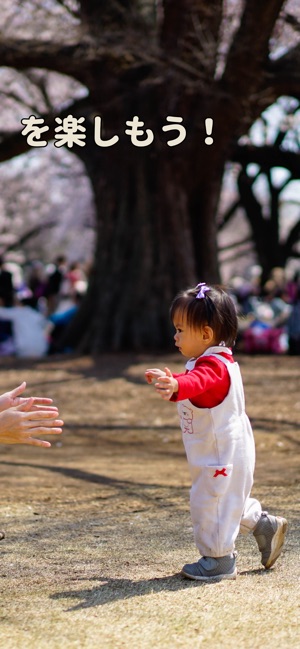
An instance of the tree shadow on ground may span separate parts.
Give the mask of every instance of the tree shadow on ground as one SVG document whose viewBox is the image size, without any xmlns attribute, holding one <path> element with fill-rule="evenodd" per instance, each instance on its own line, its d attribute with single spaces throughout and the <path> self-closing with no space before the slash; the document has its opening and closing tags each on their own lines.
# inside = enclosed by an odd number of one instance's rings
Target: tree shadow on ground
<svg viewBox="0 0 300 649">
<path fill-rule="evenodd" d="M 141 489 L 143 488 L 147 489 L 152 488 L 162 488 L 165 486 L 160 483 L 146 483 L 115 478 L 110 476 L 105 476 L 101 474 L 86 471 L 79 469 L 60 466 L 48 465 L 41 465 L 32 463 L 1 461 L 0 465 L 7 466 L 24 467 L 43 470 L 64 475 L 66 477 L 82 481 L 108 486 L 116 487 L 122 490 L 122 493 L 126 493 L 127 488 Z"/>
</svg>

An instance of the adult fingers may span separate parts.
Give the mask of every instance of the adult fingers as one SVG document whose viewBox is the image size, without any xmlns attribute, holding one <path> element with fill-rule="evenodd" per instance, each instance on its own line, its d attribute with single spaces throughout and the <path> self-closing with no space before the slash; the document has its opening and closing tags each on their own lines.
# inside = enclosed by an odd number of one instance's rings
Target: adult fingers
<svg viewBox="0 0 300 649">
<path fill-rule="evenodd" d="M 38 439 L 30 438 L 24 441 L 24 444 L 29 445 L 47 448 L 51 447 L 51 443 L 47 441 Z"/>
<path fill-rule="evenodd" d="M 50 406 L 37 405 L 33 404 L 31 408 L 31 411 L 34 412 L 41 411 L 54 412 L 58 413 L 58 408 L 55 406 Z"/>
<path fill-rule="evenodd" d="M 34 402 L 32 398 L 28 398 L 23 400 L 22 403 L 17 406 L 16 406 L 15 410 L 21 411 L 24 412 L 30 411 L 31 408 Z"/>
<path fill-rule="evenodd" d="M 33 430 L 38 428 L 42 428 L 46 430 L 50 429 L 52 430 L 58 428 L 56 429 L 62 430 L 62 428 L 64 424 L 63 420 L 57 419 L 51 419 L 43 420 L 39 419 L 36 419 L 32 420 L 27 420 L 25 423 L 24 430 Z"/>
<path fill-rule="evenodd" d="M 35 419 L 35 420 L 42 419 L 54 419 L 58 414 L 58 410 L 54 408 L 48 409 L 50 408 L 32 408 L 32 403 L 30 404 L 22 404 L 22 406 L 18 406 L 15 410 L 21 411 L 23 413 L 22 417 L 26 420 L 30 420 Z"/>
<path fill-rule="evenodd" d="M 27 433 L 28 437 L 25 437 L 25 439 L 34 439 L 36 435 L 60 435 L 62 432 L 62 427 L 48 428 L 45 426 L 36 426 L 38 427 L 30 428 Z"/>
<path fill-rule="evenodd" d="M 53 416 L 57 416 L 58 412 L 58 408 L 56 406 L 36 405 L 34 403 L 34 398 L 30 398 L 22 401 L 22 403 L 18 405 L 15 409 L 16 410 L 33 414 L 37 417 L 37 413 L 46 413 L 42 416 L 50 417 Z"/>
<path fill-rule="evenodd" d="M 13 389 L 10 394 L 11 394 L 12 398 L 14 398 L 18 396 L 23 393 L 26 388 L 26 383 L 24 380 L 20 385 Z"/>
</svg>

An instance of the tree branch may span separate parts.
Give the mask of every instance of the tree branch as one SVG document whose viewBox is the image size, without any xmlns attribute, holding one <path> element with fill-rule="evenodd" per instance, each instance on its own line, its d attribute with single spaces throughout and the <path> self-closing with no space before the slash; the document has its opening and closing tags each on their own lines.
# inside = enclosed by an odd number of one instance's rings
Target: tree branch
<svg viewBox="0 0 300 649">
<path fill-rule="evenodd" d="M 221 253 L 226 251 L 231 250 L 240 246 L 242 246 L 249 243 L 253 244 L 253 237 L 249 236 L 248 236 L 243 239 L 239 241 L 236 241 L 227 245 L 221 246 L 218 247 L 218 252 Z"/>
<path fill-rule="evenodd" d="M 293 248 L 300 240 L 300 218 L 299 220 L 293 227 L 290 231 L 286 240 L 285 245 L 286 248 L 289 254 L 292 252 Z"/>
<path fill-rule="evenodd" d="M 32 149 L 27 143 L 27 139 L 21 133 L 23 127 L 20 123 L 20 131 L 8 134 L 0 132 L 0 163 L 9 160 L 14 157 L 22 154 Z M 54 132 L 54 127 L 56 126 L 55 117 L 65 118 L 71 113 L 75 116 L 81 116 L 83 111 L 90 107 L 89 98 L 84 98 L 74 102 L 62 111 L 52 112 L 38 115 L 45 120 L 45 125 L 49 126 L 49 130 L 43 133 L 43 139 L 49 141 L 53 138 Z"/>
<path fill-rule="evenodd" d="M 275 101 L 280 95 L 290 95 L 300 99 L 300 43 L 276 60 L 270 60 L 267 67 L 266 88 L 272 96 L 272 101 Z"/>
<path fill-rule="evenodd" d="M 300 161 L 299 154 L 272 146 L 265 145 L 265 146 L 256 147 L 252 145 L 238 145 L 231 153 L 231 160 L 237 162 L 241 163 L 243 167 L 251 163 L 256 163 L 260 165 L 262 171 L 266 171 L 271 168 L 280 166 L 288 169 L 291 173 L 293 178 L 298 179 L 299 175 Z"/>
<path fill-rule="evenodd" d="M 79 19 L 79 12 L 73 5 L 73 7 L 69 4 L 63 0 L 56 0 L 56 2 L 60 5 L 72 16 L 77 19 Z"/>
<path fill-rule="evenodd" d="M 33 227 L 22 235 L 12 243 L 7 246 L 4 251 L 5 254 L 9 251 L 14 250 L 23 246 L 29 240 L 44 230 L 49 229 L 57 225 L 57 220 L 55 221 L 51 221 L 44 223 L 38 225 Z"/>
<path fill-rule="evenodd" d="M 266 0 L 262 3 L 254 3 L 250 0 L 246 0 L 243 14 L 242 14 L 240 26 L 235 35 L 227 57 L 227 61 L 223 75 L 223 82 L 228 89 L 238 84 L 239 95 L 249 96 L 249 85 L 250 83 L 250 90 L 252 86 L 257 87 L 257 70 L 262 71 L 268 60 L 269 48 L 269 40 L 272 34 L 275 24 L 285 0 Z M 242 68 L 243 76 L 239 75 Z"/>
<path fill-rule="evenodd" d="M 283 17 L 285 22 L 289 25 L 293 27 L 293 28 L 296 32 L 300 32 L 300 20 L 297 19 L 297 17 L 289 13 L 285 12 L 284 11 Z"/>
<path fill-rule="evenodd" d="M 218 231 L 220 232 L 230 220 L 234 214 L 237 209 L 241 206 L 240 199 L 235 200 L 222 217 L 222 219 L 218 224 Z"/>
<path fill-rule="evenodd" d="M 263 216 L 262 206 L 256 198 L 252 190 L 252 180 L 247 175 L 244 169 L 242 169 L 238 178 L 238 187 L 240 195 L 241 203 L 244 209 L 252 231 L 259 262 L 263 268 L 268 268 L 268 254 L 264 242 L 269 240 L 269 223 Z"/>
<path fill-rule="evenodd" d="M 0 65 L 16 68 L 22 70 L 33 67 L 42 68 L 62 73 L 76 78 L 81 80 L 85 74 L 88 65 L 102 57 L 100 52 L 96 53 L 95 49 L 86 43 L 62 44 L 61 43 L 30 40 L 14 39 L 2 39 L 0 41 Z"/>
<path fill-rule="evenodd" d="M 0 39 L 0 66 L 6 66 L 23 70 L 29 68 L 41 68 L 61 73 L 75 78 L 85 85 L 92 74 L 98 76 L 104 72 L 107 79 L 112 75 L 116 76 L 116 71 L 125 71 L 132 68 L 135 64 L 149 62 L 151 58 L 145 48 L 138 48 L 136 43 L 130 47 L 123 42 L 123 38 L 115 32 L 113 39 L 117 44 L 112 43 L 109 34 L 105 34 L 101 41 L 96 44 L 92 39 L 71 43 L 62 44 L 57 42 L 49 42 L 33 40 L 11 39 Z"/>
<path fill-rule="evenodd" d="M 136 0 L 110 0 L 108 3 L 107 0 L 81 0 L 79 15 L 83 28 L 83 30 L 90 34 L 98 37 L 102 34 L 104 29 L 112 29 L 114 32 L 116 28 L 128 26 L 136 16 L 135 9 L 137 4 Z"/>
<path fill-rule="evenodd" d="M 165 52 L 197 67 L 199 72 L 205 69 L 207 76 L 213 77 L 215 71 L 218 47 L 218 39 L 222 18 L 222 0 L 195 0 L 163 0 L 163 20 L 160 38 L 160 44 Z"/>
</svg>

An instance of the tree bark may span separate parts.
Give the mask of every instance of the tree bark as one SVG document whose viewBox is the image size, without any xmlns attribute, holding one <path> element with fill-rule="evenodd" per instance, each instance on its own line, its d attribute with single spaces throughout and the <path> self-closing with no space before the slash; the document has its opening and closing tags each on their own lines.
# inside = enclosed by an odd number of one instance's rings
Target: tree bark
<svg viewBox="0 0 300 649">
<path fill-rule="evenodd" d="M 83 308 L 68 333 L 70 341 L 77 339 L 79 330 L 85 325 L 84 347 L 97 351 L 107 349 L 152 349 L 169 345 L 171 338 L 171 325 L 168 314 L 171 301 L 178 290 L 196 282 L 193 243 L 190 230 L 187 191 L 181 177 L 178 156 L 170 151 L 163 152 L 151 149 L 143 150 L 130 146 L 126 142 L 101 154 L 101 161 L 95 158 L 92 164 L 89 157 L 89 174 L 92 181 L 98 214 L 95 259 L 88 296 Z"/>
</svg>

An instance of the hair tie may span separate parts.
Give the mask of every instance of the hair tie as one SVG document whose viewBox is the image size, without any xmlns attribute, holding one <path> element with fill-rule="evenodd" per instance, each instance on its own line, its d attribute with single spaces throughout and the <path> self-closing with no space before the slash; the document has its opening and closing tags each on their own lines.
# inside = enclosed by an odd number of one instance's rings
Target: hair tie
<svg viewBox="0 0 300 649">
<path fill-rule="evenodd" d="M 201 299 L 205 297 L 205 293 L 209 290 L 210 290 L 208 286 L 207 286 L 205 282 L 201 282 L 203 283 L 199 283 L 196 287 L 196 290 L 200 289 L 199 290 L 198 294 L 196 295 L 196 299 Z"/>
</svg>

